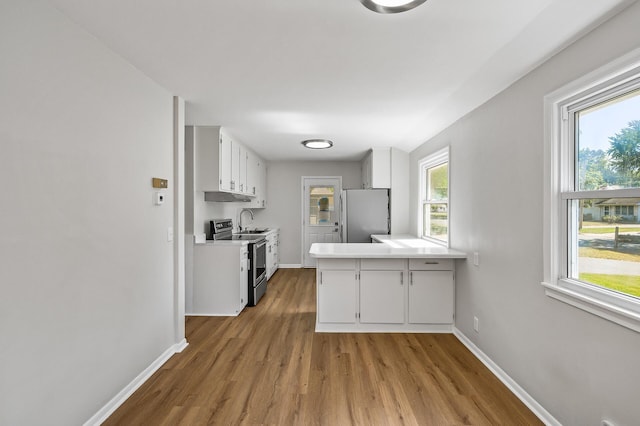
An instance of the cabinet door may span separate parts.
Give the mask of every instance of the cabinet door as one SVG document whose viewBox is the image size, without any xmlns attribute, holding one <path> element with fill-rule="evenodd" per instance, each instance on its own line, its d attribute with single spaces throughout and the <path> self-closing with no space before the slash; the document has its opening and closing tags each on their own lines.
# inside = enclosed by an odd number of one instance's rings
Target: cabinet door
<svg viewBox="0 0 640 426">
<path fill-rule="evenodd" d="M 231 144 L 231 164 L 230 168 L 231 172 L 231 191 L 235 192 L 239 192 L 240 190 L 239 186 L 240 174 L 239 168 L 240 164 L 240 144 L 232 139 Z"/>
<path fill-rule="evenodd" d="M 221 132 L 219 140 L 219 169 L 220 189 L 226 191 L 232 191 L 232 172 L 231 168 L 232 164 L 232 141 L 226 134 Z"/>
<path fill-rule="evenodd" d="M 240 276 L 240 285 L 239 289 L 240 291 L 240 306 L 241 306 L 240 310 L 245 307 L 248 302 L 248 297 L 249 293 L 248 288 L 248 259 L 246 251 L 242 257 L 241 261 Z"/>
<path fill-rule="evenodd" d="M 271 234 L 269 234 L 266 238 L 266 267 L 267 277 L 270 278 L 274 271 L 273 268 L 273 257 L 274 253 L 273 248 L 273 240 Z"/>
<path fill-rule="evenodd" d="M 258 157 L 257 162 L 257 178 L 255 184 L 256 206 L 260 208 L 266 207 L 266 164 L 263 159 Z"/>
<path fill-rule="evenodd" d="M 317 296 L 318 300 L 317 307 L 318 322 L 325 323 L 355 323 L 356 307 L 356 274 L 355 270 L 340 271 L 328 270 L 322 270 L 318 272 Z"/>
<path fill-rule="evenodd" d="M 371 189 L 372 156 L 370 152 L 363 160 L 361 165 L 362 169 L 361 174 L 362 172 L 362 189 Z"/>
<path fill-rule="evenodd" d="M 239 186 L 237 187 L 238 191 L 244 194 L 249 194 L 247 182 L 248 166 L 248 152 L 244 146 L 240 144 L 239 149 Z"/>
<path fill-rule="evenodd" d="M 258 175 L 258 160 L 256 155 L 252 151 L 247 151 L 247 166 L 246 177 L 247 175 L 246 184 L 246 193 L 250 195 L 256 195 L 256 183 Z M 255 201 L 251 203 L 253 207 Z"/>
<path fill-rule="evenodd" d="M 405 323 L 404 292 L 405 275 L 404 271 L 360 271 L 360 323 Z"/>
<path fill-rule="evenodd" d="M 279 265 L 279 234 L 275 233 L 277 234 L 274 234 L 274 238 L 273 251 L 274 251 L 273 256 L 273 266 L 274 272 L 278 269 Z"/>
<path fill-rule="evenodd" d="M 452 271 L 410 271 L 409 296 L 409 323 L 437 324 L 453 324 L 454 302 L 454 279 Z"/>
<path fill-rule="evenodd" d="M 369 183 L 371 188 L 391 188 L 391 177 L 390 154 L 390 148 L 373 148 L 370 157 L 370 178 Z"/>
</svg>

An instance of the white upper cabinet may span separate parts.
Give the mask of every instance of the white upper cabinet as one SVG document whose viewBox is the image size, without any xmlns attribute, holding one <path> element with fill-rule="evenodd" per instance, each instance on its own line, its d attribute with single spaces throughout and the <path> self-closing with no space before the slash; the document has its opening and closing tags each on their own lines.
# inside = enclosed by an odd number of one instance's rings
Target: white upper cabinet
<svg viewBox="0 0 640 426">
<path fill-rule="evenodd" d="M 259 157 L 255 156 L 253 161 L 250 162 L 254 170 L 253 171 L 249 170 L 248 181 L 251 182 L 249 176 L 253 174 L 255 175 L 255 180 L 250 184 L 256 198 L 251 202 L 251 207 L 256 208 L 266 208 L 266 189 L 267 171 L 266 162 Z"/>
<path fill-rule="evenodd" d="M 219 126 L 186 126 L 185 137 L 185 142 L 193 145 L 195 161 L 195 188 L 199 191 L 215 191 L 232 192 L 232 140 L 223 132 Z"/>
<path fill-rule="evenodd" d="M 259 158 L 252 151 L 247 151 L 246 182 L 246 193 L 253 196 L 257 196 L 256 190 L 256 186 L 258 181 L 259 165 Z"/>
<path fill-rule="evenodd" d="M 221 126 L 186 126 L 186 141 L 193 144 L 196 168 L 195 175 L 195 186 L 197 191 L 212 192 L 225 192 L 246 195 L 252 197 L 257 196 L 260 187 L 265 187 L 266 173 L 261 169 L 265 169 L 263 160 L 230 135 Z M 264 194 L 260 199 L 252 202 L 250 207 L 264 207 L 266 203 Z"/>
<path fill-rule="evenodd" d="M 362 161 L 362 180 L 364 189 L 383 188 L 391 188 L 391 152 L 390 148 L 372 148 Z"/>
<path fill-rule="evenodd" d="M 238 178 L 238 191 L 243 194 L 247 195 L 251 195 L 248 189 L 247 181 L 248 159 L 248 150 L 244 146 L 239 144 L 239 162 L 238 171 L 239 169 Z"/>
</svg>

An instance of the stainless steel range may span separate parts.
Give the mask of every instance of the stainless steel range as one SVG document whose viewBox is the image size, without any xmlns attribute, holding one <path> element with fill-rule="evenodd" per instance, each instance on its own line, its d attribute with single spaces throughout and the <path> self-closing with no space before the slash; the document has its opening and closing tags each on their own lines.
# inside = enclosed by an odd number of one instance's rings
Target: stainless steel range
<svg viewBox="0 0 640 426">
<path fill-rule="evenodd" d="M 207 239 L 212 240 L 242 240 L 248 242 L 249 267 L 248 268 L 248 283 L 249 289 L 248 306 L 255 306 L 266 291 L 267 287 L 266 266 L 266 240 L 263 235 L 255 234 L 246 234 L 238 235 L 232 233 L 233 225 L 232 219 L 215 219 L 210 221 L 210 230 Z"/>
</svg>

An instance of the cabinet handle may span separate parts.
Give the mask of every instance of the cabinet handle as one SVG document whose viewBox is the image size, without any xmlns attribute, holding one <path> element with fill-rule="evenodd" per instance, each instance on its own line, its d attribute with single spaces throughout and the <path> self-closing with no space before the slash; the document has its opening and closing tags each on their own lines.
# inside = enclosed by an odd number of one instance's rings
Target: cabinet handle
<svg viewBox="0 0 640 426">
<path fill-rule="evenodd" d="M 401 287 L 403 284 L 403 277 L 404 273 L 402 271 L 401 273 L 401 282 L 400 280 Z"/>
<path fill-rule="evenodd" d="M 413 285 L 413 274 L 414 273 L 410 272 L 410 285 Z"/>
<path fill-rule="evenodd" d="M 322 285 L 323 284 L 322 279 L 322 272 L 320 272 L 320 284 Z"/>
<path fill-rule="evenodd" d="M 436 265 L 440 263 L 436 261 L 435 261 L 425 261 L 424 264 L 429 265 Z"/>
</svg>

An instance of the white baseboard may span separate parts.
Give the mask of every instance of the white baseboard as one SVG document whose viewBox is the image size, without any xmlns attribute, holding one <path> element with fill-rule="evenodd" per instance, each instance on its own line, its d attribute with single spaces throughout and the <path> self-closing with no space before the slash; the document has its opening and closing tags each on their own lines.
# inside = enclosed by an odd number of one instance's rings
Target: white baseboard
<svg viewBox="0 0 640 426">
<path fill-rule="evenodd" d="M 494 362 L 458 329 L 454 327 L 453 334 L 508 388 L 547 426 L 562 426 L 560 422 L 556 419 L 540 404 L 519 385 L 503 370 Z"/>
<path fill-rule="evenodd" d="M 84 423 L 84 426 L 97 426 L 101 424 L 121 405 L 145 382 L 172 356 L 176 353 L 182 352 L 189 344 L 184 338 L 182 341 L 171 346 L 154 361 L 113 398 L 94 415 Z"/>
<path fill-rule="evenodd" d="M 302 265 L 300 264 L 278 264 L 279 268 L 286 269 L 297 269 L 302 268 Z"/>
</svg>

